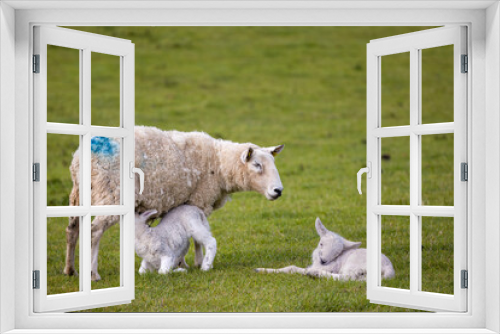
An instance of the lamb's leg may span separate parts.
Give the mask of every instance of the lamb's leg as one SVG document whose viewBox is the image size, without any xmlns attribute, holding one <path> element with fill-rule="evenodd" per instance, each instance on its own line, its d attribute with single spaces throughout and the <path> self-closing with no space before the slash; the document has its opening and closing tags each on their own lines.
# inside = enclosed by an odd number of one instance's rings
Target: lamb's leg
<svg viewBox="0 0 500 334">
<path fill-rule="evenodd" d="M 341 281 L 346 281 L 350 280 L 350 277 L 346 275 L 338 274 L 328 273 L 330 272 L 325 271 L 325 273 L 320 277 L 326 277 L 329 279 L 331 279 Z"/>
<path fill-rule="evenodd" d="M 147 268 L 147 262 L 143 259 L 141 262 L 141 264 L 138 272 L 140 273 L 138 274 L 142 274 L 141 275 L 146 273 L 147 271 L 146 266 Z"/>
<path fill-rule="evenodd" d="M 79 275 L 75 268 L 75 250 L 79 235 L 79 217 L 69 217 L 69 223 L 66 229 L 66 239 L 67 243 L 66 258 L 66 262 L 65 267 L 63 271 L 65 275 Z"/>
<path fill-rule="evenodd" d="M 257 272 L 276 273 L 285 273 L 289 274 L 298 273 L 304 275 L 306 275 L 306 269 L 295 266 L 290 266 L 278 269 L 266 268 L 258 268 L 254 270 Z"/>
<path fill-rule="evenodd" d="M 150 263 L 143 259 L 141 263 L 141 265 L 139 269 L 139 274 L 144 274 L 148 272 L 153 272 L 154 270 L 154 268 Z"/>
<path fill-rule="evenodd" d="M 175 263 L 175 257 L 169 256 L 165 256 L 161 257 L 161 263 L 160 268 L 158 272 L 160 274 L 166 274 L 172 271 L 172 269 Z"/>
<path fill-rule="evenodd" d="M 110 227 L 114 225 L 119 222 L 120 216 L 98 216 L 94 218 L 91 224 L 91 235 L 92 239 L 91 246 L 91 277 L 92 281 L 99 281 L 101 278 L 98 272 L 98 260 L 99 246 L 100 240 L 104 232 Z"/>
<path fill-rule="evenodd" d="M 205 249 L 205 253 L 206 253 L 201 266 L 201 270 L 206 271 L 212 268 L 214 259 L 215 258 L 217 246 L 216 239 L 210 236 L 210 237 L 205 240 L 204 241 L 203 245 Z"/>
<path fill-rule="evenodd" d="M 331 273 L 330 271 L 324 270 L 320 268 L 307 268 L 305 274 L 309 276 L 316 277 L 324 277 L 335 280 L 340 280 L 342 281 L 349 280 L 349 275 Z"/>
<path fill-rule="evenodd" d="M 202 245 L 195 240 L 194 239 L 195 253 L 195 267 L 199 267 L 202 265 L 203 261 L 203 252 Z"/>
<path fill-rule="evenodd" d="M 185 261 L 185 256 L 181 256 L 176 262 L 178 263 L 178 267 L 186 269 L 190 267 L 188 265 Z"/>
<path fill-rule="evenodd" d="M 194 241 L 195 245 L 195 265 L 198 266 L 201 264 L 201 270 L 206 271 L 212 268 L 213 263 L 216 253 L 217 246 L 216 239 L 212 237 L 209 228 L 208 222 L 206 218 L 202 214 L 201 222 L 197 223 L 192 222 L 193 228 L 192 237 Z M 203 246 L 205 250 L 205 256 L 203 256 L 203 252 L 200 246 Z"/>
<path fill-rule="evenodd" d="M 178 268 L 172 271 L 175 272 L 187 272 L 187 268 L 189 268 L 189 267 L 185 261 L 185 254 L 189 248 L 189 246 L 188 246 L 185 252 L 175 261 L 176 265 Z"/>
</svg>

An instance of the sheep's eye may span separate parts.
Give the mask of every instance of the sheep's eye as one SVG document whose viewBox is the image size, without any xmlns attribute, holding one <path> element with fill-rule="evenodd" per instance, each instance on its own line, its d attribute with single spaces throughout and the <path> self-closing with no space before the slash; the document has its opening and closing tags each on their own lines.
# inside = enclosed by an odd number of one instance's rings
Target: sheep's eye
<svg viewBox="0 0 500 334">
<path fill-rule="evenodd" d="M 260 163 L 256 162 L 255 161 L 254 165 L 256 168 L 261 169 L 262 169 L 262 165 Z"/>
</svg>

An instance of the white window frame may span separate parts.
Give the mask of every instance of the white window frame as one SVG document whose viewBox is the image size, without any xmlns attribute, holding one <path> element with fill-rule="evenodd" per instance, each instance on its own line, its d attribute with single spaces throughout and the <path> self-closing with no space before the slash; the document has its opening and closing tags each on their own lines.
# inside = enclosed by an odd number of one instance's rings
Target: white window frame
<svg viewBox="0 0 500 334">
<path fill-rule="evenodd" d="M 268 1 L 207 2 L 93 1 L 13 1 L 0 2 L 0 145 L 0 332 L 35 333 L 39 329 L 63 329 L 64 334 L 78 328 L 97 334 L 114 329 L 126 329 L 128 333 L 143 332 L 147 329 L 171 328 L 163 332 L 176 332 L 175 328 L 210 329 L 214 332 L 236 332 L 236 328 L 266 329 L 270 332 L 282 332 L 294 328 L 301 332 L 346 332 L 334 329 L 351 328 L 350 333 L 415 333 L 414 327 L 422 333 L 500 333 L 500 231 L 499 227 L 500 177 L 500 97 L 500 14 L 498 1 L 354 1 Z M 469 106 L 468 127 L 470 160 L 468 218 L 471 241 L 468 245 L 469 261 L 468 313 L 446 313 L 425 314 L 419 313 L 395 314 L 389 313 L 247 314 L 33 314 L 31 276 L 32 262 L 27 260 L 32 242 L 32 184 L 30 180 L 32 129 L 31 78 L 30 74 L 32 30 L 34 24 L 81 25 L 158 25 L 353 25 L 419 25 L 428 26 L 460 24 L 469 26 L 470 53 Z"/>
<path fill-rule="evenodd" d="M 134 131 L 135 121 L 134 98 L 135 91 L 134 78 L 134 44 L 128 40 L 57 27 L 34 26 L 34 53 L 39 55 L 39 72 L 32 75 L 34 86 L 33 104 L 34 108 L 34 162 L 39 163 L 39 181 L 33 185 L 34 211 L 33 228 L 34 234 L 33 269 L 39 271 L 39 288 L 34 290 L 34 312 L 71 311 L 129 303 L 135 297 L 135 254 L 134 250 L 135 234 L 134 212 L 135 208 L 135 176 L 131 170 L 134 166 L 135 148 Z M 47 227 L 50 223 L 46 218 L 80 216 L 79 231 L 80 262 L 79 273 L 79 291 L 49 295 L 47 289 Z M 80 117 L 79 124 L 56 123 L 47 121 L 47 71 L 58 71 L 47 67 L 48 45 L 70 48 L 79 53 L 79 93 L 81 98 L 79 111 Z M 80 194 L 79 206 L 47 206 L 47 134 L 79 136 Z M 120 242 L 119 286 L 104 289 L 92 290 L 91 283 L 91 216 L 119 215 Z M 93 52 L 114 56 L 119 62 L 118 74 L 120 90 L 118 119 L 119 127 L 97 126 L 91 121 L 91 60 Z M 113 205 L 91 205 L 91 139 L 95 136 L 104 136 L 114 138 L 120 142 L 120 166 L 118 172 L 120 176 L 120 202 Z"/>
<path fill-rule="evenodd" d="M 461 270 L 467 270 L 467 204 L 467 182 L 461 181 L 461 163 L 467 163 L 467 133 L 466 129 L 468 73 L 462 73 L 462 55 L 468 54 L 466 33 L 466 27 L 457 25 L 442 27 L 373 40 L 367 45 L 367 162 L 371 176 L 367 178 L 367 250 L 368 254 L 367 297 L 371 302 L 399 306 L 411 305 L 411 308 L 436 311 L 453 311 L 462 312 L 467 310 L 467 290 L 462 288 L 460 278 Z M 450 269 L 453 281 L 453 293 L 449 294 L 435 293 L 422 290 L 422 220 L 424 216 L 433 217 L 452 217 L 453 227 L 453 261 Z M 421 116 L 432 111 L 422 109 L 422 50 L 439 47 L 447 45 L 453 46 L 453 115 L 452 122 L 443 122 L 424 124 Z M 423 135 L 447 134 L 453 134 L 453 177 L 449 180 L 453 183 L 454 204 L 450 206 L 422 205 L 422 141 Z M 392 215 L 407 218 L 409 233 L 409 287 L 405 289 L 390 288 L 383 285 L 381 276 L 382 226 L 383 219 Z M 408 53 L 409 59 L 409 125 L 384 126 L 382 119 L 383 113 L 381 95 L 384 70 L 384 56 Z M 409 205 L 385 205 L 381 190 L 383 182 L 381 156 L 384 138 L 408 138 L 409 164 Z"/>
</svg>

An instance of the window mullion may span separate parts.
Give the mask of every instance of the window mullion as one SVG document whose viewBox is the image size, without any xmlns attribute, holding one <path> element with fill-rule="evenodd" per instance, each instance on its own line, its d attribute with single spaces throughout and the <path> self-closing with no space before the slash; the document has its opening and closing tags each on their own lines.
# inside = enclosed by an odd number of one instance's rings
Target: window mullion
<svg viewBox="0 0 500 334">
<path fill-rule="evenodd" d="M 420 144 L 420 136 L 413 131 L 420 123 L 419 109 L 420 103 L 420 72 L 419 49 L 410 49 L 410 126 L 412 130 L 410 134 L 410 206 L 411 210 L 410 219 L 410 292 L 415 293 L 419 290 L 421 274 L 420 261 L 420 228 L 419 223 L 420 219 L 413 210 L 420 204 L 421 185 L 420 178 L 421 174 L 420 169 L 421 165 Z"/>
<path fill-rule="evenodd" d="M 90 209 L 91 205 L 91 133 L 88 132 L 82 136 L 80 169 L 82 180 L 80 183 L 80 191 L 83 195 L 83 206 L 86 210 L 86 214 L 83 218 L 83 226 L 81 227 L 82 237 L 80 248 L 82 255 L 82 266 L 81 271 L 83 287 L 84 292 L 90 294 L 91 290 L 91 217 Z M 91 125 L 91 52 L 89 48 L 85 48 L 82 52 L 81 81 L 80 93 L 82 110 L 81 116 L 83 126 L 89 129 Z"/>
</svg>

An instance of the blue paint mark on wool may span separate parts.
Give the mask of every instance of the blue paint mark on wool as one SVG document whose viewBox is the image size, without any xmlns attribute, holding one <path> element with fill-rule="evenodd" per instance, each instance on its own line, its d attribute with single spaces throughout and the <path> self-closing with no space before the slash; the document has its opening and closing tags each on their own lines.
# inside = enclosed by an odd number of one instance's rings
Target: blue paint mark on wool
<svg viewBox="0 0 500 334">
<path fill-rule="evenodd" d="M 119 146 L 117 142 L 109 138 L 97 136 L 98 137 L 92 137 L 91 142 L 91 152 L 95 154 L 99 154 L 107 156 L 111 156 L 116 154 L 119 149 Z"/>
</svg>

